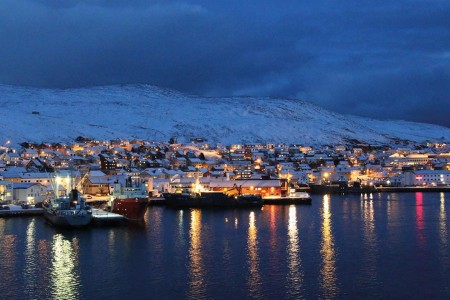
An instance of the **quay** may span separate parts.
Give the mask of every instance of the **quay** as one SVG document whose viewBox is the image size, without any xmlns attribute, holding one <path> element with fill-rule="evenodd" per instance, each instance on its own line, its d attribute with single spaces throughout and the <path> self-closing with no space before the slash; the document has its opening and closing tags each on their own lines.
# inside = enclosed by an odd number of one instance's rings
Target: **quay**
<svg viewBox="0 0 450 300">
<path fill-rule="evenodd" d="M 301 198 L 283 197 L 279 197 L 277 198 L 263 198 L 263 203 L 266 204 L 275 205 L 294 204 L 311 204 L 312 202 L 311 198 Z"/>
<path fill-rule="evenodd" d="M 383 186 L 352 187 L 350 187 L 339 185 L 311 185 L 309 192 L 312 194 L 353 194 L 376 193 L 388 192 L 391 193 L 403 193 L 426 192 L 450 192 L 450 186 L 409 186 L 405 187 Z"/>
<path fill-rule="evenodd" d="M 22 206 L 9 204 L 10 205 L 2 205 L 0 211 L 0 217 L 9 217 L 32 216 L 42 216 L 44 212 L 44 208 L 38 208 L 32 207 L 26 208 L 22 208 Z M 128 221 L 127 218 L 119 214 L 114 213 L 98 209 L 92 208 L 92 225 L 110 225 L 123 223 Z"/>
<path fill-rule="evenodd" d="M 408 192 L 450 192 L 450 186 L 430 186 L 432 187 L 427 186 L 425 187 L 421 186 L 401 187 L 388 187 L 382 186 L 384 187 L 376 187 L 375 193 L 376 192 L 389 192 L 393 193 Z"/>
<path fill-rule="evenodd" d="M 266 204 L 278 205 L 289 204 L 307 204 L 307 205 L 312 203 L 312 200 L 310 196 L 307 192 L 296 192 L 290 194 L 286 196 L 273 196 L 263 197 L 263 203 Z"/>
<path fill-rule="evenodd" d="M 25 216 L 30 216 L 43 215 L 43 208 L 34 208 L 36 207 L 23 208 L 22 206 L 18 205 L 8 204 L 10 205 L 2 205 L 0 209 L 0 217 L 4 217 Z"/>
<path fill-rule="evenodd" d="M 128 221 L 128 219 L 122 215 L 119 214 L 106 211 L 100 209 L 92 208 L 92 224 L 95 225 L 109 225 L 120 224 Z"/>
</svg>

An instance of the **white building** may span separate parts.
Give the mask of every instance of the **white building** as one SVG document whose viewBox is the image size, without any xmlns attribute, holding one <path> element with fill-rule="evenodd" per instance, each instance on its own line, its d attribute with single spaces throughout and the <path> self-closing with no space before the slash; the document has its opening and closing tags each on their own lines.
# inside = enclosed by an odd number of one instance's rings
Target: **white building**
<svg viewBox="0 0 450 300">
<path fill-rule="evenodd" d="M 450 185 L 450 170 L 415 170 L 417 171 L 405 172 L 404 175 L 404 183 L 406 186 L 429 185 L 433 186 L 438 185 Z"/>
<path fill-rule="evenodd" d="M 37 183 L 14 183 L 13 188 L 13 195 L 14 201 L 26 203 L 31 204 L 35 204 L 43 201 L 47 194 L 47 188 L 41 184 Z"/>
<path fill-rule="evenodd" d="M 0 202 L 6 202 L 10 203 L 13 199 L 13 184 L 15 183 L 8 181 L 0 181 Z"/>
</svg>

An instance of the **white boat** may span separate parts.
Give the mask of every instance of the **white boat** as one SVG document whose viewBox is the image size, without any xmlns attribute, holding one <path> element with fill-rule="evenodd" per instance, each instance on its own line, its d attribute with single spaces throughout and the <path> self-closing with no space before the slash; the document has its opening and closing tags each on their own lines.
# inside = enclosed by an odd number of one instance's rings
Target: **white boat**
<svg viewBox="0 0 450 300">
<path fill-rule="evenodd" d="M 58 226 L 77 227 L 81 227 L 86 226 L 90 224 L 92 220 L 92 212 L 89 206 L 86 205 L 86 200 L 82 197 L 78 191 L 74 189 L 70 192 L 69 196 L 63 196 L 52 199 L 48 203 L 43 206 L 44 210 L 44 215 L 48 221 L 54 225 Z"/>
</svg>

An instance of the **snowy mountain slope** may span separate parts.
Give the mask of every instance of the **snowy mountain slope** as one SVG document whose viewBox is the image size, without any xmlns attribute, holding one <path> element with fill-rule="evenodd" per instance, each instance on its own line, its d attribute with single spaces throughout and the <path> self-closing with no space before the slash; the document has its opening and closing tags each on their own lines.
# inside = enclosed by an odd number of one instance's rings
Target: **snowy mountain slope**
<svg viewBox="0 0 450 300">
<path fill-rule="evenodd" d="M 7 140 L 17 143 L 25 141 L 36 142 L 71 141 L 79 135 L 101 139 L 124 138 L 136 138 L 160 141 L 167 141 L 172 136 L 177 136 L 181 140 L 187 140 L 192 137 L 204 137 L 214 142 L 228 143 L 251 142 L 293 142 L 307 144 L 332 144 L 351 139 L 374 143 L 389 143 L 395 138 L 422 142 L 426 140 L 441 141 L 450 141 L 450 129 L 441 126 L 400 121 L 381 121 L 352 116 L 341 115 L 300 100 L 254 97 L 208 98 L 185 95 L 177 92 L 144 85 L 97 87 L 93 88 L 58 90 L 40 89 L 0 85 L 0 144 Z"/>
</svg>

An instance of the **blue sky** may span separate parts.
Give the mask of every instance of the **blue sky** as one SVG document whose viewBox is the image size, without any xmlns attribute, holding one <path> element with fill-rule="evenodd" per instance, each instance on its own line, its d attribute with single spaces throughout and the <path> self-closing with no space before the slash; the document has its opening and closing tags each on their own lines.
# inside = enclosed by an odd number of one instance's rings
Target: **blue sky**
<svg viewBox="0 0 450 300">
<path fill-rule="evenodd" d="M 337 112 L 387 119 L 401 119 L 450 125 L 450 1 L 363 1 L 272 1 L 266 0 L 252 1 L 224 1 L 64 0 L 2 0 L 0 6 L 0 83 L 55 88 L 70 88 L 103 85 L 145 83 L 179 90 L 186 93 L 210 96 L 251 95 L 301 98 Z"/>
</svg>

